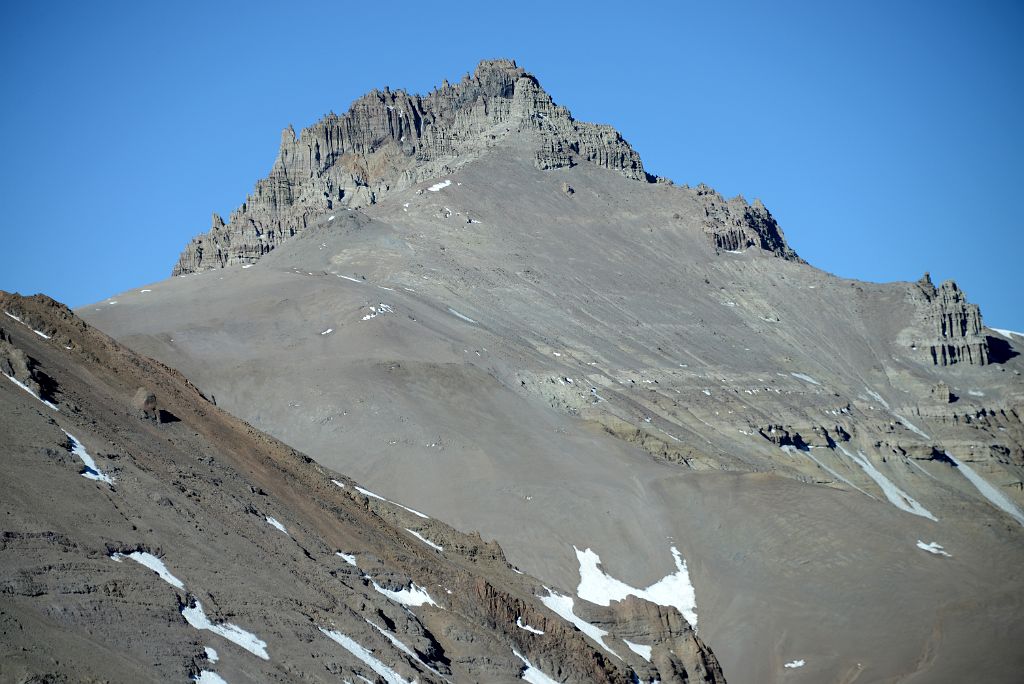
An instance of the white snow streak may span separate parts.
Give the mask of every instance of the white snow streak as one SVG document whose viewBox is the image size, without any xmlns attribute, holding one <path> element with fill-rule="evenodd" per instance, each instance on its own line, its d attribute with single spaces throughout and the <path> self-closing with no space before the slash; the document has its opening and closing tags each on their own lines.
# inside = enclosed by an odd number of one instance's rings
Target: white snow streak
<svg viewBox="0 0 1024 684">
<path fill-rule="evenodd" d="M 114 553 L 109 557 L 116 562 L 121 562 L 125 557 L 148 568 L 154 572 L 165 582 L 178 589 L 184 589 L 184 583 L 172 574 L 161 559 L 147 552 L 136 551 L 128 554 Z"/>
<path fill-rule="evenodd" d="M 935 542 L 926 543 L 921 540 L 918 540 L 916 546 L 923 550 L 936 555 L 940 555 L 948 557 L 952 555 L 945 551 L 943 546 L 938 544 Z"/>
<path fill-rule="evenodd" d="M 521 675 L 521 679 L 532 684 L 559 684 L 559 682 L 551 678 L 535 667 L 522 655 L 513 648 L 513 654 L 523 662 L 525 669 Z"/>
<path fill-rule="evenodd" d="M 416 510 L 394 501 L 385 498 L 361 487 L 357 485 L 355 489 L 365 496 L 377 499 L 399 507 L 423 519 L 430 519 L 428 516 Z M 331 480 L 343 488 L 344 485 L 336 481 Z"/>
<path fill-rule="evenodd" d="M 365 621 L 389 640 L 394 646 L 407 655 L 417 660 L 420 660 L 416 653 L 402 642 L 394 635 L 369 620 L 364 618 Z"/>
<path fill-rule="evenodd" d="M 236 625 L 229 623 L 213 624 L 206 616 L 200 602 L 196 599 L 194 607 L 184 607 L 181 612 L 186 621 L 197 630 L 205 630 L 210 631 L 238 645 L 264 660 L 270 660 L 266 650 L 266 643 L 253 634 L 242 629 Z"/>
<path fill-rule="evenodd" d="M 913 432 L 926 439 L 930 439 L 929 435 L 924 432 L 917 427 L 905 418 L 899 414 L 893 413 L 894 416 L 906 427 Z"/>
<path fill-rule="evenodd" d="M 427 604 L 437 607 L 440 607 L 429 595 L 426 590 L 414 583 L 410 583 L 410 587 L 399 591 L 394 591 L 383 588 L 375 582 L 371 580 L 372 585 L 375 590 L 392 600 L 403 605 L 417 607 Z"/>
<path fill-rule="evenodd" d="M 784 664 L 784 667 L 787 668 L 794 669 L 802 667 L 806 664 L 804 659 L 798 659 L 800 660 L 795 660 L 788 663 Z"/>
<path fill-rule="evenodd" d="M 957 465 L 958 469 L 991 504 L 1007 513 L 1024 526 L 1024 513 L 1013 502 L 965 463 L 963 463 L 947 451 L 944 453 Z"/>
<path fill-rule="evenodd" d="M 629 648 L 647 661 L 651 663 L 652 655 L 652 646 L 645 645 L 634 643 L 628 640 L 623 639 L 623 641 Z"/>
<path fill-rule="evenodd" d="M 356 556 L 352 554 L 348 554 L 341 552 L 336 552 L 337 556 L 342 558 L 347 563 L 353 566 L 357 567 L 357 561 Z"/>
<path fill-rule="evenodd" d="M 884 408 L 889 409 L 890 407 L 886 400 L 878 393 L 866 388 L 866 392 L 873 398 L 881 404 Z"/>
<path fill-rule="evenodd" d="M 339 274 L 338 277 L 354 282 L 359 283 L 361 284 L 363 281 L 359 279 L 352 277 L 344 275 Z"/>
<path fill-rule="evenodd" d="M 583 551 L 574 547 L 580 566 L 580 582 L 576 592 L 579 597 L 597 605 L 608 606 L 611 601 L 619 601 L 630 595 L 640 597 L 659 605 L 675 607 L 693 627 L 697 627 L 695 591 L 689 578 L 687 566 L 676 547 L 672 545 L 671 550 L 677 570 L 644 589 L 634 588 L 607 574 L 600 568 L 600 557 L 589 548 Z"/>
<path fill-rule="evenodd" d="M 327 335 L 333 332 L 333 328 L 328 328 L 320 333 L 323 337 L 323 335 Z"/>
<path fill-rule="evenodd" d="M 30 388 L 13 377 L 4 373 L 3 374 L 5 377 L 39 401 L 50 408 L 59 412 L 59 408 L 50 402 L 41 398 Z"/>
<path fill-rule="evenodd" d="M 266 516 L 266 522 L 280 531 L 287 535 L 289 534 L 286 529 L 284 525 L 274 518 L 270 516 Z"/>
<path fill-rule="evenodd" d="M 423 536 L 419 533 L 409 528 L 405 528 L 407 532 L 408 532 L 427 545 L 439 551 L 443 551 L 443 547 L 431 541 Z"/>
<path fill-rule="evenodd" d="M 323 634 L 346 650 L 365 664 L 388 684 L 412 684 L 407 680 L 403 679 L 398 673 L 373 656 L 371 652 L 347 636 L 339 632 L 322 628 L 320 630 Z"/>
<path fill-rule="evenodd" d="M 792 376 L 814 385 L 821 385 L 818 381 L 807 375 L 802 373 L 795 372 L 791 372 Z"/>
<path fill-rule="evenodd" d="M 199 684 L 227 684 L 227 681 L 222 678 L 221 676 L 214 672 L 206 670 L 201 670 L 197 676 L 193 677 L 193 680 Z"/>
<path fill-rule="evenodd" d="M 62 430 L 69 439 L 72 447 L 71 452 L 82 460 L 85 468 L 81 474 L 85 478 L 97 481 L 101 481 L 111 485 L 113 484 L 113 479 L 99 470 L 94 460 L 87 452 L 84 447 L 74 436 L 67 432 Z"/>
<path fill-rule="evenodd" d="M 451 180 L 445 180 L 429 187 L 427 191 L 433 192 L 437 192 L 451 185 Z"/>
<path fill-rule="evenodd" d="M 450 307 L 448 307 L 448 311 L 453 315 L 467 322 L 476 324 L 475 320 L 461 313 Z"/>
<path fill-rule="evenodd" d="M 603 638 L 608 632 L 577 617 L 573 610 L 574 601 L 572 597 L 561 595 L 545 587 L 550 594 L 545 597 L 538 597 L 548 608 L 573 625 L 608 652 L 621 660 L 621 658 L 604 643 Z"/>
<path fill-rule="evenodd" d="M 1006 329 L 990 328 L 992 330 L 998 333 L 1004 337 L 1012 340 L 1013 336 L 1024 338 L 1024 333 L 1019 332 Z"/>
<path fill-rule="evenodd" d="M 871 498 L 875 498 L 854 484 L 849 480 L 819 460 L 808 450 L 806 455 L 827 472 L 840 481 Z"/>
<path fill-rule="evenodd" d="M 529 624 L 523 622 L 520 615 L 517 619 L 516 624 L 520 629 L 539 635 L 543 635 L 544 631 L 538 629 L 529 625 Z"/>
<path fill-rule="evenodd" d="M 855 455 L 838 443 L 838 448 L 848 457 L 858 464 L 869 477 L 874 480 L 890 502 L 898 508 L 906 512 L 936 521 L 938 519 L 912 497 L 897 486 L 875 467 L 873 463 L 860 452 Z"/>
</svg>

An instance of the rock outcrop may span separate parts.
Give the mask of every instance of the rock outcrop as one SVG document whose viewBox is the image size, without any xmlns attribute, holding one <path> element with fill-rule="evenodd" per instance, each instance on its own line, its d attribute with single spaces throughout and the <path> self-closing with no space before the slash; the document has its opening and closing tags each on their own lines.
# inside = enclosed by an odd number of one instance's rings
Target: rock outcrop
<svg viewBox="0 0 1024 684">
<path fill-rule="evenodd" d="M 726 201 L 720 194 L 704 184 L 695 187 L 696 194 L 704 209 L 704 231 L 716 249 L 735 252 L 755 247 L 787 260 L 802 261 L 786 241 L 783 233 L 775 219 L 758 198 L 750 205 L 741 195 Z"/>
<path fill-rule="evenodd" d="M 510 60 L 482 61 L 471 77 L 468 73 L 458 85 L 445 84 L 424 97 L 402 91 L 376 90 L 356 100 L 345 115 L 330 114 L 297 135 L 291 125 L 283 131 L 278 155 L 268 176 L 258 182 L 244 203 L 232 213 L 227 223 L 215 213 L 209 231 L 193 239 L 180 256 L 172 275 L 179 275 L 237 264 L 251 263 L 303 229 L 314 218 L 332 210 L 373 204 L 382 194 L 442 175 L 471 161 L 512 132 L 532 134 L 537 168 L 550 169 L 589 163 L 617 171 L 636 181 L 649 181 L 639 156 L 613 127 L 575 121 L 566 107 L 557 106 L 534 77 Z"/>
<path fill-rule="evenodd" d="M 948 279 L 936 288 L 926 272 L 910 292 L 920 312 L 918 321 L 909 337 L 909 346 L 935 365 L 946 366 L 957 364 L 982 365 L 989 363 L 989 347 L 988 340 L 984 333 L 979 305 L 969 303 L 954 281 Z"/>
</svg>

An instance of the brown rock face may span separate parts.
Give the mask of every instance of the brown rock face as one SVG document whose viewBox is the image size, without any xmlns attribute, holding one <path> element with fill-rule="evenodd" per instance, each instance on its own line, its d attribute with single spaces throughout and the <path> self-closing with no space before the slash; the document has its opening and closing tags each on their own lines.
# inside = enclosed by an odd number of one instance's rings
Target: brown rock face
<svg viewBox="0 0 1024 684">
<path fill-rule="evenodd" d="M 566 167 L 585 162 L 618 171 L 637 182 L 649 180 L 638 155 L 614 128 L 575 121 L 566 108 L 556 105 L 534 77 L 510 60 L 481 61 L 474 74 L 453 85 L 446 83 L 426 96 L 412 95 L 404 91 L 376 90 L 358 99 L 345 115 L 330 114 L 297 135 L 292 127 L 284 129 L 277 158 L 268 176 L 258 182 L 246 201 L 231 214 L 228 224 L 215 214 L 209 232 L 194 238 L 181 255 L 172 275 L 179 275 L 237 264 L 251 263 L 303 229 L 311 219 L 330 211 L 373 204 L 381 194 L 447 173 L 473 159 L 511 133 L 523 134 L 536 148 L 535 164 L 542 169 Z"/>
<path fill-rule="evenodd" d="M 934 365 L 947 366 L 956 364 L 983 365 L 989 363 L 989 349 L 987 337 L 983 333 L 982 317 L 978 305 L 969 303 L 954 281 L 948 280 L 936 288 L 927 273 L 916 284 L 912 295 L 917 302 L 921 312 L 919 321 L 915 328 L 921 339 L 914 339 L 910 345 L 925 355 Z"/>
</svg>

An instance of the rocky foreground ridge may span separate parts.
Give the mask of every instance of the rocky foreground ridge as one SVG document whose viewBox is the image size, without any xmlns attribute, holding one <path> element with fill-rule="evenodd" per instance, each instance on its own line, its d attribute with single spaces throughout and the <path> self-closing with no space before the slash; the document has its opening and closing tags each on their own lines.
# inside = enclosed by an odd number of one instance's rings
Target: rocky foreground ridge
<svg viewBox="0 0 1024 684">
<path fill-rule="evenodd" d="M 604 608 L 568 598 L 508 565 L 499 547 L 374 494 L 225 413 L 174 370 L 125 349 L 51 299 L 0 293 L 0 422 L 5 470 L 0 490 L 5 507 L 0 540 L 0 681 L 331 681 L 442 682 L 446 681 L 535 682 L 724 681 L 716 660 L 679 612 L 633 596 Z M 588 637 L 549 605 L 586 627 Z"/>
<path fill-rule="evenodd" d="M 209 231 L 193 239 L 181 254 L 172 274 L 180 275 L 238 264 L 251 264 L 329 211 L 371 205 L 385 194 L 454 171 L 514 135 L 531 148 L 535 166 L 540 169 L 558 169 L 584 163 L 616 171 L 637 182 L 665 181 L 647 173 L 638 154 L 613 127 L 576 121 L 565 107 L 556 105 L 536 79 L 510 59 L 481 61 L 474 72 L 453 85 L 447 82 L 424 97 L 386 88 L 363 95 L 344 115 L 330 114 L 297 135 L 291 125 L 283 131 L 278 155 L 268 176 L 260 180 L 242 205 L 232 213 L 227 223 L 215 213 Z M 727 250 L 756 245 L 787 258 L 796 258 L 771 215 L 759 202 L 732 212 L 721 197 L 709 197 L 708 234 L 717 246 Z M 696 191 L 700 196 L 717 194 L 703 186 Z"/>
</svg>

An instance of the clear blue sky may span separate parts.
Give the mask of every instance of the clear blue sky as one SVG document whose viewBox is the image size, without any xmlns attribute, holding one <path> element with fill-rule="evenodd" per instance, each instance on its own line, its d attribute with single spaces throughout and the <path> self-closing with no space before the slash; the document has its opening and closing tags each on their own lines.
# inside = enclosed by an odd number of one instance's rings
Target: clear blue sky
<svg viewBox="0 0 1024 684">
<path fill-rule="evenodd" d="M 3 150 L 0 221 L 6 257 L 0 260 L 0 289 L 46 293 L 76 306 L 167 276 L 186 240 L 207 228 L 212 210 L 227 216 L 272 164 L 284 125 L 306 126 L 330 110 L 342 112 L 364 91 L 385 85 L 424 93 L 443 79 L 456 80 L 485 57 L 513 57 L 580 119 L 614 124 L 640 153 L 648 170 L 683 183 L 707 182 L 727 196 L 760 197 L 778 218 L 794 248 L 814 265 L 840 275 L 878 281 L 915 279 L 928 269 L 936 280 L 955 277 L 991 325 L 1023 330 L 1024 214 L 1017 206 L 1024 182 L 1024 2 L 765 2 L 501 3 L 499 11 L 464 2 L 366 3 L 338 2 L 3 3 L 0 12 L 3 105 L 0 109 Z"/>
</svg>

